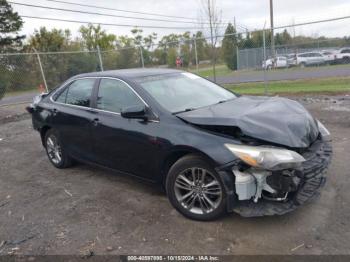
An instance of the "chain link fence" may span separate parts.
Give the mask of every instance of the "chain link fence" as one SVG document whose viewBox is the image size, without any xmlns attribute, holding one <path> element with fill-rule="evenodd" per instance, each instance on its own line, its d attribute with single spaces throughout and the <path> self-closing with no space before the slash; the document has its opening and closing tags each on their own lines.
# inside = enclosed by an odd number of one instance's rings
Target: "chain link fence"
<svg viewBox="0 0 350 262">
<path fill-rule="evenodd" d="M 312 40 L 304 41 L 297 43 L 292 43 L 283 45 L 279 45 L 275 46 L 275 57 L 285 57 L 290 59 L 294 57 L 298 57 L 298 55 L 306 53 L 315 52 L 325 56 L 333 54 L 333 58 L 330 57 L 325 59 L 325 65 L 333 64 L 338 63 L 343 63 L 343 61 L 331 61 L 336 59 L 336 52 L 343 48 L 345 43 L 340 39 L 337 40 Z M 271 50 L 270 39 L 268 39 L 266 47 L 247 47 L 238 49 L 237 52 L 238 52 L 237 59 L 238 70 L 255 69 L 262 69 L 264 66 L 264 61 L 273 57 L 273 51 Z M 315 65 L 320 65 L 323 63 L 319 63 Z"/>
<path fill-rule="evenodd" d="M 213 64 L 216 65 L 216 82 L 220 84 L 236 84 L 262 82 L 264 84 L 266 93 L 272 88 L 272 81 L 307 79 L 316 79 L 326 77 L 346 77 L 350 75 L 350 47 L 350 37 L 319 37 L 305 32 L 322 31 L 322 27 L 326 25 L 330 28 L 344 27 L 345 19 L 340 19 L 326 23 L 313 23 L 309 25 L 299 25 L 294 27 L 276 28 L 274 34 L 274 46 L 271 42 L 271 33 L 270 29 L 236 33 L 233 42 L 230 53 L 224 51 L 224 35 L 216 37 L 215 49 L 210 48 L 210 37 L 189 37 L 181 39 L 181 41 L 163 42 L 146 46 L 129 46 L 112 50 L 97 50 L 87 51 L 40 52 L 22 53 L 0 54 L 0 105 L 9 103 L 28 102 L 28 97 L 21 99 L 8 99 L 9 96 L 20 96 L 24 92 L 36 93 L 52 89 L 67 79 L 75 75 L 88 72 L 131 68 L 152 67 L 176 67 L 194 72 L 214 81 Z M 230 63 L 235 68 L 228 69 L 226 64 Z"/>
</svg>

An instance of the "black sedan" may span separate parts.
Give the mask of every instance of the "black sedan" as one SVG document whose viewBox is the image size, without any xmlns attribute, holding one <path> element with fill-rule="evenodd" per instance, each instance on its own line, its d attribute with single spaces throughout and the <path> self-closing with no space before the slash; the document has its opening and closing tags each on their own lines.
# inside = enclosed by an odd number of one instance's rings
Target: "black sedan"
<svg viewBox="0 0 350 262">
<path fill-rule="evenodd" d="M 67 168 L 75 161 L 86 162 L 113 169 L 163 185 L 171 203 L 178 211 L 187 217 L 199 220 L 211 220 L 233 210 L 243 216 L 261 216 L 287 213 L 317 195 L 326 178 L 326 170 L 330 162 L 332 152 L 329 132 L 320 122 L 312 117 L 304 107 L 297 102 L 283 98 L 242 96 L 231 92 L 199 76 L 182 71 L 166 69 L 131 69 L 83 74 L 73 77 L 51 92 L 35 97 L 33 103 L 27 110 L 32 114 L 33 126 L 38 130 L 50 161 L 57 168 Z"/>
</svg>

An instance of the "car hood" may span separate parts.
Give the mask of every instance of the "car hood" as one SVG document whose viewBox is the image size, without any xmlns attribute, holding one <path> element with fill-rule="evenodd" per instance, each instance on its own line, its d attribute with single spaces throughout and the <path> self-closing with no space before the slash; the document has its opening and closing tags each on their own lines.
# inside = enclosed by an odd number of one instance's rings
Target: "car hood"
<svg viewBox="0 0 350 262">
<path fill-rule="evenodd" d="M 319 132 L 317 122 L 303 106 L 299 103 L 289 99 L 277 97 L 264 97 L 240 96 L 240 97 L 221 103 L 187 112 L 177 114 L 178 117 L 187 122 L 197 125 L 206 126 L 216 126 L 235 127 L 239 128 L 244 135 L 269 142 L 278 144 L 294 148 L 304 148 L 309 146 L 317 137 Z"/>
</svg>

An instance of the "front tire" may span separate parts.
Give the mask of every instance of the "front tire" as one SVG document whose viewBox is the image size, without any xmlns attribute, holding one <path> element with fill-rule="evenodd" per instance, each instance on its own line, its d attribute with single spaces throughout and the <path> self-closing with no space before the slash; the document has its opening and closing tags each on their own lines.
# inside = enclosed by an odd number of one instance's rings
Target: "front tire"
<svg viewBox="0 0 350 262">
<path fill-rule="evenodd" d="M 47 155 L 51 163 L 57 168 L 63 169 L 64 168 L 70 167 L 72 164 L 72 160 L 65 151 L 62 145 L 62 142 L 59 133 L 54 129 L 50 129 L 46 132 L 44 143 Z"/>
<path fill-rule="evenodd" d="M 220 177 L 211 165 L 200 156 L 196 155 L 189 155 L 180 159 L 170 168 L 166 182 L 166 189 L 169 200 L 173 207 L 183 215 L 191 219 L 203 221 L 208 221 L 216 219 L 222 216 L 226 213 L 226 193 Z"/>
</svg>

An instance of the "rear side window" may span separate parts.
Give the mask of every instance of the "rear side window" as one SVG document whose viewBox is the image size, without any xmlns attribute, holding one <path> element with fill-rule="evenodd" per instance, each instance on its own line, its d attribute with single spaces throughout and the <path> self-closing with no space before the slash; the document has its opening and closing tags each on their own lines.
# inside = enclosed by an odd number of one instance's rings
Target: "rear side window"
<svg viewBox="0 0 350 262">
<path fill-rule="evenodd" d="M 59 95 L 56 99 L 55 101 L 61 103 L 66 103 L 66 99 L 68 88 L 64 88 L 66 89 L 60 94 Z"/>
<path fill-rule="evenodd" d="M 95 79 L 82 79 L 80 80 L 76 80 L 57 97 L 56 101 L 62 103 L 86 107 L 90 106 L 91 95 L 93 87 L 94 87 Z"/>
<path fill-rule="evenodd" d="M 102 79 L 100 83 L 98 94 L 97 103 L 97 108 L 102 110 L 114 112 L 119 113 L 125 108 L 134 106 L 143 105 L 143 103 L 131 89 L 131 88 L 121 81 L 112 79 Z"/>
</svg>

